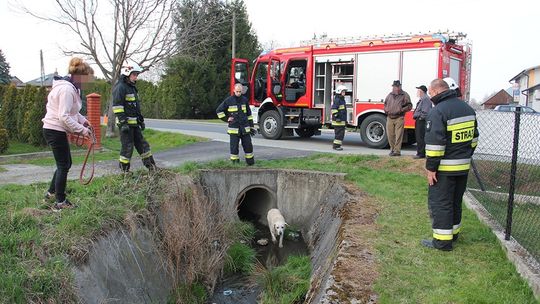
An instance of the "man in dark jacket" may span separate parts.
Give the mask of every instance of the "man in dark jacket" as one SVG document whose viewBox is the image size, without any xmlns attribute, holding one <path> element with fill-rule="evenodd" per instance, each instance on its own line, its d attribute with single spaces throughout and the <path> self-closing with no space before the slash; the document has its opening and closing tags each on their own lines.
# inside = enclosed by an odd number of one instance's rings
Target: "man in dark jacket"
<svg viewBox="0 0 540 304">
<path fill-rule="evenodd" d="M 254 128 L 253 119 L 250 107 L 247 98 L 242 95 L 243 88 L 242 84 L 239 83 L 234 86 L 234 95 L 228 97 L 217 107 L 216 112 L 218 117 L 224 121 L 228 122 L 228 133 L 230 136 L 230 160 L 234 163 L 239 163 L 239 141 L 241 141 L 245 155 L 246 163 L 249 165 L 254 165 L 254 160 L 253 147 L 251 138 L 256 132 Z"/>
<path fill-rule="evenodd" d="M 461 227 L 462 199 L 466 187 L 471 158 L 477 145 L 479 135 L 475 112 L 468 104 L 457 98 L 455 90 L 450 90 L 448 84 L 441 79 L 431 81 L 429 92 L 434 105 L 428 114 L 426 122 L 426 160 L 427 178 L 429 186 L 428 193 L 428 205 L 432 220 L 433 238 L 429 240 L 421 240 L 422 245 L 431 248 L 448 251 L 453 249 L 453 241 L 457 240 Z"/>
<path fill-rule="evenodd" d="M 412 105 L 409 94 L 401 89 L 401 84 L 399 80 L 395 80 L 392 85 L 392 92 L 388 94 L 384 102 L 384 110 L 387 115 L 387 122 L 386 126 L 387 136 L 391 151 L 389 155 L 392 156 L 401 156 L 401 149 L 404 127 L 404 114 L 412 109 Z"/>
<path fill-rule="evenodd" d="M 333 142 L 333 149 L 339 151 L 343 150 L 342 143 L 344 138 L 346 125 L 347 117 L 346 103 L 344 98 L 348 89 L 343 85 L 339 85 L 336 90 L 336 94 L 334 98 L 334 101 L 331 107 L 332 119 L 332 125 L 334 129 L 335 133 L 335 138 Z"/>
<path fill-rule="evenodd" d="M 416 108 L 413 115 L 413 119 L 415 119 L 415 134 L 417 145 L 417 154 L 413 157 L 416 159 L 425 158 L 425 132 L 426 118 L 429 111 L 432 107 L 432 103 L 427 93 L 427 87 L 424 85 L 420 85 L 422 86 L 417 87 L 417 95 L 420 99 L 416 106 Z"/>
<path fill-rule="evenodd" d="M 156 169 L 156 165 L 151 152 L 150 146 L 143 136 L 142 131 L 145 129 L 144 118 L 141 113 L 138 92 L 135 84 L 139 74 L 143 70 L 137 64 L 127 66 L 123 66 L 121 70 L 121 74 L 120 78 L 113 88 L 113 111 L 116 117 L 116 122 L 120 130 L 121 149 L 119 160 L 119 166 L 124 173 L 129 172 L 131 159 L 134 147 L 140 155 L 144 166 L 151 170 Z"/>
</svg>

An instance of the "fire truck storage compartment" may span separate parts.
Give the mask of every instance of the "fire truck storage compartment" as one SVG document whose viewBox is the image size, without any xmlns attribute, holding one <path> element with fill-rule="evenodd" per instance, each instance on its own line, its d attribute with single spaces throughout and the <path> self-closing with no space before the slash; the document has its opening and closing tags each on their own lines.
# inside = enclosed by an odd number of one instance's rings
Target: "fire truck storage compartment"
<svg viewBox="0 0 540 304">
<path fill-rule="evenodd" d="M 315 57 L 314 90 L 313 97 L 314 107 L 324 108 L 325 117 L 324 122 L 331 122 L 331 106 L 334 97 L 335 91 L 339 85 L 345 85 L 347 88 L 347 94 L 345 98 L 348 105 L 352 105 L 354 88 L 354 55 L 347 54 L 343 55 L 339 55 L 321 56 Z"/>
<path fill-rule="evenodd" d="M 420 85 L 424 85 L 428 86 L 430 82 L 438 76 L 438 59 L 439 53 L 438 49 L 430 49 L 426 50 L 394 51 L 387 52 L 365 53 L 357 53 L 356 99 L 361 102 L 383 102 L 385 98 L 390 91 L 393 80 L 400 80 L 402 84 L 402 88 L 410 95 L 413 106 L 417 102 L 416 93 L 416 87 Z"/>
</svg>

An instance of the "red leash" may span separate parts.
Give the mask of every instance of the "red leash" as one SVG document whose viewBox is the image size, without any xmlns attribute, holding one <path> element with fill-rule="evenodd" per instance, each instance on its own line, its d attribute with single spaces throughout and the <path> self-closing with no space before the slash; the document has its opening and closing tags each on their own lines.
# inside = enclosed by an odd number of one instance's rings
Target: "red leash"
<svg viewBox="0 0 540 304">
<path fill-rule="evenodd" d="M 94 146 L 97 142 L 94 131 L 93 127 L 89 125 L 90 133 L 90 138 L 91 142 L 88 148 L 79 177 L 79 181 L 82 185 L 86 185 L 90 184 L 93 179 L 95 170 L 95 156 L 94 152 L 95 152 Z M 88 180 L 84 182 L 84 173 L 88 160 L 90 154 L 92 154 L 92 167 L 90 176 Z M 75 142 L 76 146 L 82 147 L 84 144 L 86 138 L 78 133 Z"/>
</svg>

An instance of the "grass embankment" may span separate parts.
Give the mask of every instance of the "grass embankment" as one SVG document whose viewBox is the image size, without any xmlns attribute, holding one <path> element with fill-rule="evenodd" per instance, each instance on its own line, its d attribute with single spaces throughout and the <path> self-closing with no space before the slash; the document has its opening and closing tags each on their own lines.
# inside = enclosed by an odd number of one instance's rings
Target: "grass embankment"
<svg viewBox="0 0 540 304">
<path fill-rule="evenodd" d="M 83 256 L 90 241 L 104 230 L 111 229 L 121 224 L 129 213 L 143 210 L 146 206 L 146 195 L 152 187 L 158 187 L 143 176 L 125 181 L 119 176 L 97 178 L 88 186 L 82 186 L 76 182 L 68 182 L 69 196 L 79 208 L 56 213 L 49 210 L 42 200 L 47 184 L 35 184 L 28 186 L 9 185 L 0 187 L 0 303 L 71 303 L 76 302 L 73 296 L 72 282 L 70 266 L 73 261 Z"/>
<path fill-rule="evenodd" d="M 440 252 L 421 247 L 418 240 L 431 237 L 431 230 L 426 204 L 427 189 L 421 161 L 416 161 L 406 158 L 381 158 L 374 156 L 315 155 L 301 159 L 266 161 L 258 161 L 257 167 L 315 170 L 348 173 L 346 179 L 356 184 L 380 205 L 380 213 L 377 219 L 378 232 L 374 237 L 379 274 L 375 286 L 379 303 L 538 303 L 533 297 L 532 292 L 506 257 L 489 228 L 481 223 L 471 211 L 464 209 L 463 222 L 463 232 L 453 252 Z M 46 188 L 45 184 L 25 186 L 5 186 L 0 189 L 0 299 L 8 303 L 47 302 L 51 299 L 61 302 L 70 302 L 72 298 L 68 255 L 77 256 L 80 246 L 104 229 L 122 221 L 128 213 L 145 209 L 145 196 L 149 187 L 153 186 L 144 179 L 132 181 L 128 186 L 122 186 L 120 177 L 97 178 L 89 187 L 83 187 L 74 182 L 69 182 L 70 196 L 81 207 L 58 214 L 40 209 L 42 196 Z M 182 172 L 192 172 L 198 168 L 244 168 L 244 166 L 233 166 L 223 160 L 203 165 L 191 163 L 177 169 Z M 303 267 L 293 267 L 295 273 L 304 273 Z"/>
<path fill-rule="evenodd" d="M 375 285 L 375 290 L 379 295 L 379 303 L 539 303 L 534 298 L 531 290 L 506 257 L 495 236 L 488 227 L 480 222 L 472 212 L 465 208 L 463 214 L 463 229 L 460 238 L 452 252 L 442 252 L 425 248 L 420 245 L 419 240 L 431 238 L 431 228 L 427 208 L 427 184 L 423 168 L 424 162 L 403 157 L 397 158 L 366 156 L 315 155 L 299 159 L 258 161 L 256 167 L 312 170 L 347 173 L 346 179 L 356 184 L 380 205 L 380 213 L 377 219 L 378 232 L 374 241 L 379 269 L 379 276 Z M 212 168 L 239 168 L 224 161 L 220 161 L 204 166 Z M 191 163 L 184 166 L 180 171 L 185 172 L 192 171 L 203 166 Z"/>
<path fill-rule="evenodd" d="M 144 137 L 149 143 L 153 153 L 179 147 L 185 145 L 203 141 L 207 139 L 182 134 L 178 133 L 158 131 L 147 128 L 144 132 Z M 95 156 L 95 161 L 112 160 L 117 159 L 120 151 L 121 145 L 119 137 L 109 138 L 102 136 L 102 142 L 103 151 L 96 151 Z M 50 151 L 49 147 L 37 147 L 27 144 L 15 143 L 13 150 L 8 150 L 8 154 L 15 154 L 37 152 Z M 43 157 L 28 159 L 17 160 L 10 163 L 25 163 L 37 165 L 49 166 L 56 164 L 52 156 L 47 157 Z M 84 161 L 86 148 L 71 145 L 72 151 L 80 151 L 76 155 L 72 155 L 73 164 L 80 164 Z M 133 157 L 137 156 L 136 150 L 134 150 Z M 101 134 L 105 134 L 104 129 Z"/>
</svg>

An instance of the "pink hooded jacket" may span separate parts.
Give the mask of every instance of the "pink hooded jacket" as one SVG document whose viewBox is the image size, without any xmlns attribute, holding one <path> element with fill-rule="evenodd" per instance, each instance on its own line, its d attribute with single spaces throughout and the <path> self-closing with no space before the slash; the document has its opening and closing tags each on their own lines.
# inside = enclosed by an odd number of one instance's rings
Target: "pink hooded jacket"
<svg viewBox="0 0 540 304">
<path fill-rule="evenodd" d="M 45 116 L 42 120 L 44 129 L 49 129 L 71 133 L 80 133 L 84 135 L 88 135 L 88 128 L 82 125 L 88 120 L 79 113 L 82 106 L 82 102 L 77 89 L 73 84 L 65 80 L 55 80 L 53 83 L 52 89 L 48 95 L 48 101 L 46 107 L 47 111 Z"/>
</svg>

